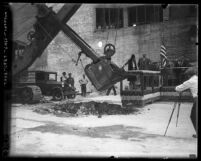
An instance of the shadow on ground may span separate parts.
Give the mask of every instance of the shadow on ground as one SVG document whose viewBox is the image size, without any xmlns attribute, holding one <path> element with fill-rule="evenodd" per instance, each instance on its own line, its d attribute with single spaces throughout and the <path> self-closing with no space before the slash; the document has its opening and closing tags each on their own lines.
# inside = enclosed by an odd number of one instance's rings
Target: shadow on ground
<svg viewBox="0 0 201 161">
<path fill-rule="evenodd" d="M 162 135 L 145 133 L 143 128 L 131 126 L 117 125 L 108 126 L 92 127 L 83 127 L 67 125 L 61 125 L 53 123 L 47 123 L 49 124 L 39 126 L 32 128 L 28 128 L 29 131 L 37 131 L 43 133 L 49 133 L 62 134 L 75 135 L 87 137 L 98 138 L 111 138 L 128 140 L 128 139 L 132 141 L 141 141 L 148 138 L 155 138 L 157 137 L 161 139 L 166 138 Z M 168 138 L 176 139 L 180 139 L 182 138 L 169 137 Z"/>
</svg>

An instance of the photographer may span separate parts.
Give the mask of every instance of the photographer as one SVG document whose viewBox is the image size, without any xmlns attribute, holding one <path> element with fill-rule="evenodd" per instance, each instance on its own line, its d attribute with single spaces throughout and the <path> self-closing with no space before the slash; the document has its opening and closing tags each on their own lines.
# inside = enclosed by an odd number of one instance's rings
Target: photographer
<svg viewBox="0 0 201 161">
<path fill-rule="evenodd" d="M 196 132 L 196 135 L 193 135 L 194 138 L 197 138 L 198 122 L 198 116 L 197 118 L 198 114 L 197 106 L 198 96 L 197 94 L 198 90 L 198 82 L 197 69 L 192 67 L 193 68 L 189 68 L 185 73 L 186 74 L 189 76 L 189 79 L 181 84 L 181 85 L 176 86 L 175 90 L 178 92 L 181 92 L 185 90 L 190 89 L 190 91 L 193 97 L 194 103 L 193 101 L 193 106 L 192 108 L 190 117 L 193 124 L 194 128 Z"/>
</svg>

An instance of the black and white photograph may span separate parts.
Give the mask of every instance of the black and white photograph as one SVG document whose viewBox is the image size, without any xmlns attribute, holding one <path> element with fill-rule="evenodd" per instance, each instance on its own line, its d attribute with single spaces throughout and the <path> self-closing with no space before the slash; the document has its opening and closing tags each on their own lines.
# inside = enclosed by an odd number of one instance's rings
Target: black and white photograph
<svg viewBox="0 0 201 161">
<path fill-rule="evenodd" d="M 4 23 L 2 31 L 4 35 L 3 53 L 4 107 L 4 119 L 6 128 L 2 156 L 7 157 L 67 157 L 80 158 L 84 157 L 107 158 L 198 158 L 198 152 L 198 23 L 198 4 L 120 3 L 31 3 L 14 2 L 5 4 L 3 12 L 1 16 Z M 11 46 L 6 46 L 8 41 Z M 10 57 L 10 62 L 6 59 Z"/>
</svg>

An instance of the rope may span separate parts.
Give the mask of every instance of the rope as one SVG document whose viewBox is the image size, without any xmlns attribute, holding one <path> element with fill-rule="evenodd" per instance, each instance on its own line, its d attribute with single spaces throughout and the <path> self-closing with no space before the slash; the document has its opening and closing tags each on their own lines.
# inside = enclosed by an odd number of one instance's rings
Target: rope
<svg viewBox="0 0 201 161">
<path fill-rule="evenodd" d="M 114 45 L 116 45 L 117 32 L 117 28 L 119 27 L 119 11 L 120 9 L 118 7 L 117 14 L 117 23 L 116 32 Z"/>
<path fill-rule="evenodd" d="M 106 41 L 106 45 L 108 43 L 109 33 L 109 28 L 108 31 L 107 38 Z M 110 24 L 110 12 L 109 14 L 109 26 Z M 105 7 L 104 10 L 105 12 Z M 110 11 L 110 10 L 109 9 L 109 11 Z"/>
<path fill-rule="evenodd" d="M 117 34 L 117 30 L 116 28 L 116 33 L 115 38 L 114 45 L 116 45 L 116 40 Z"/>
<path fill-rule="evenodd" d="M 107 44 L 109 36 L 109 29 L 107 35 L 106 44 Z"/>
<path fill-rule="evenodd" d="M 84 73 L 85 73 L 85 69 L 83 64 L 81 58 L 80 59 L 81 65 Z"/>
<path fill-rule="evenodd" d="M 80 59 L 81 65 L 83 69 L 84 72 L 84 66 L 82 62 L 81 57 Z"/>
</svg>

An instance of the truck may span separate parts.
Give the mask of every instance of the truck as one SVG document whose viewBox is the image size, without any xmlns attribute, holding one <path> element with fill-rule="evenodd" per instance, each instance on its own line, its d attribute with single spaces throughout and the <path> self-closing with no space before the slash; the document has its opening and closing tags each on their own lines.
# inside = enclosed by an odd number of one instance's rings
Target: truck
<svg viewBox="0 0 201 161">
<path fill-rule="evenodd" d="M 45 96 L 52 96 L 52 100 L 58 101 L 62 100 L 64 97 L 71 98 L 71 99 L 75 98 L 78 91 L 75 90 L 75 88 L 63 88 L 61 82 L 57 81 L 57 72 L 52 71 L 32 70 L 27 70 L 20 73 L 20 76 L 13 80 L 13 100 L 24 103 L 33 103 L 37 102 L 41 99 L 42 95 Z"/>
</svg>

